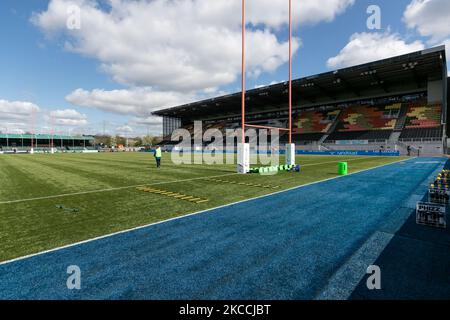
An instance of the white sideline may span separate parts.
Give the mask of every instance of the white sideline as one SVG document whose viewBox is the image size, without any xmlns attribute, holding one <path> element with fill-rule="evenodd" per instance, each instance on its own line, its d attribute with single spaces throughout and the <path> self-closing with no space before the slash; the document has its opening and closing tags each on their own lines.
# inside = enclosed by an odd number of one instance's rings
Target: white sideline
<svg viewBox="0 0 450 320">
<path fill-rule="evenodd" d="M 318 164 L 307 164 L 301 166 L 303 167 L 312 166 L 324 164 L 335 163 L 338 161 L 334 160 L 336 161 L 323 162 Z M 364 159 L 369 159 L 366 157 L 357 157 L 359 158 L 354 158 L 342 160 L 343 161 L 354 161 Z M 378 158 L 380 157 L 376 156 L 374 157 L 373 157 L 370 159 Z"/>
<path fill-rule="evenodd" d="M 59 247 L 20 257 L 5 261 L 0 263 L 0 266 L 19 261 L 57 251 L 87 243 L 106 238 L 142 229 L 152 226 L 188 217 L 200 214 L 231 206 L 272 196 L 313 185 L 349 176 L 368 171 L 410 160 L 415 158 L 404 159 L 374 167 L 353 172 L 345 176 L 339 176 L 317 181 L 299 186 L 294 187 L 280 191 L 265 195 L 247 199 L 224 205 L 180 216 L 160 221 L 137 227 L 124 230 L 101 236 Z"/>
<path fill-rule="evenodd" d="M 180 180 L 168 181 L 154 183 L 148 184 L 143 184 L 120 187 L 111 188 L 95 190 L 85 191 L 63 194 L 48 196 L 39 197 L 23 199 L 4 201 L 0 201 L 0 205 L 5 204 L 10 204 L 42 200 L 81 195 L 114 191 L 122 190 L 140 187 L 147 186 L 152 186 L 168 184 L 183 182 L 186 182 L 211 178 L 217 178 L 230 176 L 237 175 L 237 173 L 230 173 L 221 175 L 192 178 Z M 331 161 L 327 162 L 324 162 L 312 164 L 308 164 L 302 165 L 302 167 L 313 166 L 331 163 L 335 163 L 337 161 Z M 351 161 L 363 159 L 369 159 L 366 157 L 361 157 L 359 158 L 347 159 L 343 161 Z M 378 158 L 377 156 L 372 158 Z"/>
</svg>

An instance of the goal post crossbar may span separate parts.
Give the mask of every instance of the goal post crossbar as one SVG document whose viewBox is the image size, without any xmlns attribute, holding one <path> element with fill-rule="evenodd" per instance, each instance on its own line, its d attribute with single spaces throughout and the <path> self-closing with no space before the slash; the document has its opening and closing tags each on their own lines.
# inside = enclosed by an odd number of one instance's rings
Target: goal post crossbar
<svg viewBox="0 0 450 320">
<path fill-rule="evenodd" d="M 266 129 L 270 130 L 272 129 L 282 131 L 291 131 L 291 130 L 287 128 L 273 127 L 269 126 L 265 126 L 255 125 L 245 124 L 245 127 L 260 129 Z"/>
</svg>

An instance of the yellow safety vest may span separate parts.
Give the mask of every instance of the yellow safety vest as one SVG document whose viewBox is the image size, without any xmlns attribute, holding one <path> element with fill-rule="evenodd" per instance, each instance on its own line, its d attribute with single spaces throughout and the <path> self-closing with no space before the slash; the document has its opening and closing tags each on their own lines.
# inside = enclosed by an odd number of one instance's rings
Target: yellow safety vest
<svg viewBox="0 0 450 320">
<path fill-rule="evenodd" d="M 159 149 L 156 149 L 155 156 L 156 158 L 160 158 L 162 157 L 162 153 L 161 148 L 157 148 Z"/>
</svg>

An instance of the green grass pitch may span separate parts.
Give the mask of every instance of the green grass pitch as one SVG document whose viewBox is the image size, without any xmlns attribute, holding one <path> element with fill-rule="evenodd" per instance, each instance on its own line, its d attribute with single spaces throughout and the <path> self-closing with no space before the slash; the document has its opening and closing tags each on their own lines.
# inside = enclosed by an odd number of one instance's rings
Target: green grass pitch
<svg viewBox="0 0 450 320">
<path fill-rule="evenodd" d="M 98 154 L 86 154 L 0 155 L 0 262 L 112 233 L 227 204 L 330 178 L 337 177 L 337 162 L 348 161 L 350 173 L 393 162 L 400 161 L 398 157 L 324 156 L 297 156 L 297 163 L 302 165 L 302 173 L 280 173 L 273 176 L 249 175 L 235 175 L 235 165 L 176 165 L 171 162 L 169 154 L 165 154 L 162 163 L 162 168 L 156 169 L 152 153 L 100 153 Z M 137 185 L 147 185 L 160 189 L 208 199 L 208 202 L 197 204 L 160 195 L 143 192 L 136 189 Z M 234 184 L 220 183 L 201 179 L 216 176 L 224 176 L 219 179 L 230 181 L 279 186 L 278 190 Z M 285 160 L 281 156 L 280 163 Z"/>
</svg>

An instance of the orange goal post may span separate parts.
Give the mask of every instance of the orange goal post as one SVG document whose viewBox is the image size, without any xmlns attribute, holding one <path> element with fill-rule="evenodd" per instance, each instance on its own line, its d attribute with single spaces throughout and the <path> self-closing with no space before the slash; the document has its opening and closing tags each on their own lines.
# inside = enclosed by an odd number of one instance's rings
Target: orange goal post
<svg viewBox="0 0 450 320">
<path fill-rule="evenodd" d="M 289 136 L 287 145 L 286 146 L 286 164 L 292 165 L 295 164 L 295 146 L 292 142 L 292 0 L 289 0 L 289 80 L 288 97 L 289 95 L 288 106 L 289 110 L 288 115 L 288 128 L 282 128 L 276 127 L 255 125 L 247 124 L 245 120 L 246 109 L 245 96 L 246 91 L 245 86 L 245 72 L 246 68 L 245 59 L 245 44 L 246 22 L 246 0 L 242 0 L 242 76 L 241 80 L 242 86 L 241 115 L 241 142 L 238 146 L 238 173 L 248 173 L 250 169 L 250 149 L 249 144 L 245 142 L 245 128 L 265 129 L 269 130 L 273 129 L 281 131 L 287 131 Z"/>
</svg>

